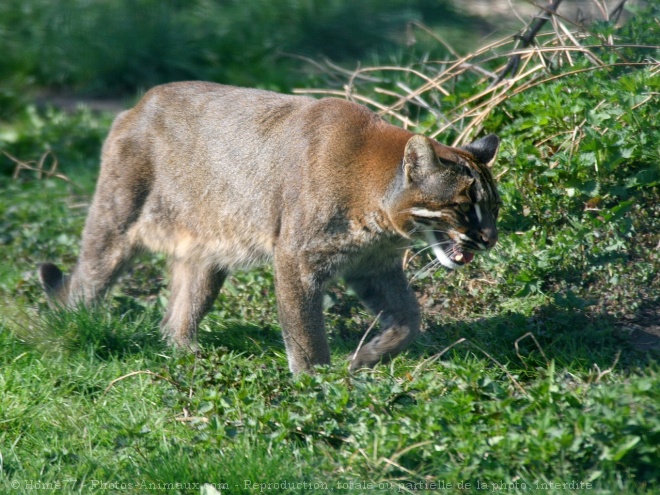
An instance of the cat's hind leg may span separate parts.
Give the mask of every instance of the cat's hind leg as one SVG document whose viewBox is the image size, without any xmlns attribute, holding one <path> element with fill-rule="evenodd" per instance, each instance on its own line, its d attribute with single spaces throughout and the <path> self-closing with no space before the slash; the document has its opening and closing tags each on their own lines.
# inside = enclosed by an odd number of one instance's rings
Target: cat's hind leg
<svg viewBox="0 0 660 495">
<path fill-rule="evenodd" d="M 41 283 L 51 303 L 62 306 L 73 306 L 80 303 L 88 305 L 103 297 L 138 250 L 138 241 L 131 233 L 131 229 L 139 219 L 144 205 L 151 191 L 152 171 L 149 159 L 136 151 L 134 143 L 111 131 L 104 148 L 100 173 L 95 194 L 85 224 L 79 258 L 70 276 L 66 276 L 53 264 L 47 263 L 40 266 L 38 272 Z M 114 130 L 122 120 L 121 114 L 113 125 Z"/>
<path fill-rule="evenodd" d="M 161 323 L 161 330 L 164 337 L 179 347 L 190 348 L 195 346 L 195 340 L 198 326 L 203 317 L 211 308 L 227 276 L 227 272 L 221 269 L 188 259 L 172 260 L 171 268 L 170 297 L 166 314 Z"/>
</svg>

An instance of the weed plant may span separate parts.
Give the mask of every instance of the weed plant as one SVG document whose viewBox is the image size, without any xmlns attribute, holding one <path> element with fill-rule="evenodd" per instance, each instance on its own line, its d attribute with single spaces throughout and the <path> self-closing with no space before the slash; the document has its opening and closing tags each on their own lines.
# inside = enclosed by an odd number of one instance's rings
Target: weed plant
<svg viewBox="0 0 660 495">
<path fill-rule="evenodd" d="M 5 125 L 0 136 L 1 149 L 36 169 L 42 154 L 51 150 L 68 181 L 23 167 L 14 179 L 16 162 L 2 155 L 0 182 L 0 485 L 7 493 L 34 493 L 35 489 L 65 493 L 300 493 L 455 493 L 632 494 L 660 492 L 660 376 L 656 348 L 637 338 L 657 332 L 660 315 L 658 236 L 660 229 L 659 111 L 660 72 L 651 64 L 586 71 L 540 84 L 497 105 L 481 123 L 485 132 L 496 132 L 504 139 L 496 169 L 503 201 L 500 248 L 458 272 L 423 273 L 423 252 L 408 266 L 425 311 L 425 333 L 407 353 L 374 370 L 348 374 L 345 359 L 372 320 L 340 283 L 326 297 L 326 321 L 333 349 L 333 364 L 314 375 L 290 376 L 277 320 L 271 270 L 265 269 L 233 275 L 200 330 L 201 350 L 199 356 L 174 352 L 159 340 L 158 323 L 168 296 L 163 257 L 146 256 L 138 261 L 102 308 L 47 311 L 33 271 L 37 263 L 49 259 L 69 269 L 74 262 L 96 171 L 94 164 L 110 119 L 84 111 L 71 114 L 30 110 Z M 593 29 L 598 36 L 615 36 L 619 44 L 653 44 L 660 36 L 656 9 L 617 29 L 606 23 Z M 488 83 L 458 79 L 451 95 L 437 96 L 443 110 L 481 92 Z M 619 49 L 630 61 L 657 60 L 657 50 Z M 417 124 L 426 131 L 439 128 L 435 115 L 421 112 Z M 448 141 L 461 131 L 446 131 Z M 384 94 L 363 92 L 375 100 Z"/>
</svg>

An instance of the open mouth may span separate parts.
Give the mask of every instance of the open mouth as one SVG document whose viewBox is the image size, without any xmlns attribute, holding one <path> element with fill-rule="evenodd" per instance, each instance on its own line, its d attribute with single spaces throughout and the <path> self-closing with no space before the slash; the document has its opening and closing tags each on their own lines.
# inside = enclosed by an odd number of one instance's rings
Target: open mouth
<svg viewBox="0 0 660 495">
<path fill-rule="evenodd" d="M 472 261 L 475 255 L 471 252 L 462 250 L 456 243 L 453 243 L 450 258 L 453 262 L 462 264 L 466 264 Z"/>
<path fill-rule="evenodd" d="M 428 243 L 439 261 L 446 267 L 452 269 L 459 268 L 472 261 L 474 257 L 474 253 L 466 250 L 453 240 L 446 234 L 435 231 L 426 231 L 425 236 Z"/>
</svg>

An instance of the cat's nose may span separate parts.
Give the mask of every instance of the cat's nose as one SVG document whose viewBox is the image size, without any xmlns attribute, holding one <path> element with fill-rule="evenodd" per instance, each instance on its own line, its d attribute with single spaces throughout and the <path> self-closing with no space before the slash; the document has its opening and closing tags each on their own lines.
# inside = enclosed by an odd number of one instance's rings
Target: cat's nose
<svg viewBox="0 0 660 495">
<path fill-rule="evenodd" d="M 495 232 L 481 232 L 480 237 L 481 235 L 481 240 L 486 247 L 488 249 L 492 248 L 497 243 L 498 237 L 497 233 Z"/>
</svg>

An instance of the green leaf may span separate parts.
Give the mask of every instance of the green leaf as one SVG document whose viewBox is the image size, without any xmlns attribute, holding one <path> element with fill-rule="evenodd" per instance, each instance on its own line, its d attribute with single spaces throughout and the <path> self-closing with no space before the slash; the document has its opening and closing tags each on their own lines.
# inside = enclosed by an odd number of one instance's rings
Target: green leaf
<svg viewBox="0 0 660 495">
<path fill-rule="evenodd" d="M 628 437 L 626 441 L 618 446 L 614 451 L 611 457 L 613 461 L 619 461 L 636 445 L 640 442 L 641 438 L 638 436 L 631 436 L 633 437 Z"/>
</svg>

